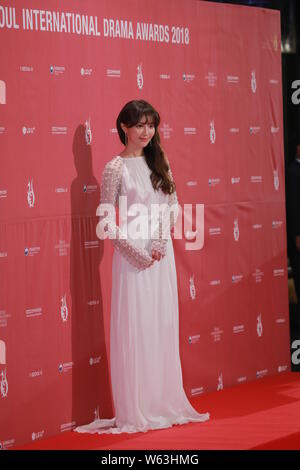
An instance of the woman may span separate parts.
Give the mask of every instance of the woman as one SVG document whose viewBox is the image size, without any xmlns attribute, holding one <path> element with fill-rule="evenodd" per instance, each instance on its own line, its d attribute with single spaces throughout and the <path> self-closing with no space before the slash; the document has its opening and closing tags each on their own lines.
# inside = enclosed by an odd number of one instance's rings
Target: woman
<svg viewBox="0 0 300 470">
<path fill-rule="evenodd" d="M 146 101 L 134 100 L 124 106 L 117 119 L 117 127 L 120 139 L 125 146 L 121 153 L 106 164 L 102 175 L 101 192 L 101 202 L 97 212 L 101 218 L 96 230 L 99 238 L 110 237 L 115 247 L 112 268 L 111 329 L 110 345 L 111 351 L 111 376 L 113 397 L 115 408 L 115 419 L 97 419 L 88 425 L 77 427 L 75 431 L 98 433 L 145 432 L 151 429 L 159 429 L 194 421 L 205 421 L 210 418 L 208 413 L 200 414 L 191 406 L 184 392 L 179 350 L 178 300 L 176 270 L 172 239 L 169 234 L 175 222 L 178 206 L 175 185 L 168 162 L 161 147 L 158 129 L 160 118 L 156 110 Z M 114 211 L 115 206 L 119 206 L 121 220 L 117 226 Z M 121 204 L 126 200 L 127 210 L 122 210 Z"/>
</svg>

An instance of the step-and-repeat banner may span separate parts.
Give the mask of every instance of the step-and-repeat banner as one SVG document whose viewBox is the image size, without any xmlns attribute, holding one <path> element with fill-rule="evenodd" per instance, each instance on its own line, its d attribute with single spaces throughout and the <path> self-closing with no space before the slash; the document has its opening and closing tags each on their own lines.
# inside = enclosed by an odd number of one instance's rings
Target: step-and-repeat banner
<svg viewBox="0 0 300 470">
<path fill-rule="evenodd" d="M 285 220 L 280 15 L 275 11 L 189 0 L 141 1 L 103 0 L 30 0 L 0 1 L 0 218 L 0 447 L 5 448 L 64 432 L 98 417 L 108 418 L 113 416 L 109 366 L 109 338 L 112 244 L 109 240 L 101 241 L 96 237 L 96 212 L 100 196 L 100 179 L 104 165 L 122 150 L 116 130 L 116 117 L 124 104 L 132 99 L 146 99 L 161 113 L 160 135 L 175 178 L 180 205 L 192 204 L 194 221 L 174 243 L 179 289 L 181 356 L 186 393 L 190 397 L 290 370 Z M 204 244 L 186 250 L 186 242 L 192 242 L 197 204 L 204 204 Z"/>
</svg>

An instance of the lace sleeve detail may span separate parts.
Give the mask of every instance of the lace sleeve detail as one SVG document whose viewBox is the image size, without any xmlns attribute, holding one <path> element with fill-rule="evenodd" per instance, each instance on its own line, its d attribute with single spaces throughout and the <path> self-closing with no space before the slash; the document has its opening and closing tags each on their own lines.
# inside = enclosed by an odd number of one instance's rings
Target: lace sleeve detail
<svg viewBox="0 0 300 470">
<path fill-rule="evenodd" d="M 154 232 L 153 239 L 151 245 L 151 249 L 160 252 L 163 257 L 166 253 L 167 242 L 170 237 L 170 233 L 176 222 L 178 215 L 179 211 L 179 207 L 177 195 L 176 191 L 172 192 L 174 193 L 168 195 L 168 198 L 166 210 L 162 213 L 162 217 L 160 218 L 159 225 L 158 229 Z M 168 173 L 172 181 L 174 181 L 170 167 Z"/>
<path fill-rule="evenodd" d="M 115 207 L 118 206 L 118 201 L 121 184 L 123 166 L 122 157 L 116 157 L 108 162 L 103 170 L 100 189 L 101 189 L 101 199 L 96 213 L 99 217 L 99 221 L 97 225 L 96 231 L 98 238 L 102 239 L 109 238 L 111 239 L 116 249 L 135 267 L 140 270 L 145 269 L 151 265 L 154 261 L 147 251 L 136 247 L 128 240 L 120 228 L 116 223 L 116 218 Z"/>
</svg>

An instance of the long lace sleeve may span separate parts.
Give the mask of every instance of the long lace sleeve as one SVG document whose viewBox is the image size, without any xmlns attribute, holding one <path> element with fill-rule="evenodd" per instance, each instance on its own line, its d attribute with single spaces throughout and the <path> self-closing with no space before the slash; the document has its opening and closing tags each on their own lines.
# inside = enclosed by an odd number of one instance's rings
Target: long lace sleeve
<svg viewBox="0 0 300 470">
<path fill-rule="evenodd" d="M 172 192 L 174 193 L 168 195 L 167 204 L 165 210 L 160 213 L 161 216 L 159 221 L 159 225 L 157 229 L 154 233 L 152 238 L 151 249 L 160 252 L 163 256 L 166 254 L 166 250 L 167 242 L 170 237 L 170 233 L 176 222 L 178 215 L 179 211 L 179 207 L 177 195 L 176 191 Z M 168 173 L 172 181 L 173 181 L 172 173 L 170 167 Z"/>
<path fill-rule="evenodd" d="M 101 239 L 110 238 L 112 241 L 116 249 L 135 267 L 140 270 L 146 269 L 148 267 L 154 262 L 147 251 L 136 247 L 130 242 L 120 228 L 116 223 L 115 207 L 118 206 L 118 200 L 121 182 L 123 163 L 121 157 L 116 157 L 108 162 L 103 170 L 101 182 L 101 196 L 99 205 L 96 213 L 100 218 L 96 230 L 97 236 Z M 107 213 L 105 217 L 103 215 Z"/>
</svg>

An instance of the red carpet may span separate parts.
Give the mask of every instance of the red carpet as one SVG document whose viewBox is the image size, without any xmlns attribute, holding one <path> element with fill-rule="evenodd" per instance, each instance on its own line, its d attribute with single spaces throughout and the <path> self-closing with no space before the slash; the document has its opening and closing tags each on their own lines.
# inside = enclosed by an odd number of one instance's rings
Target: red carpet
<svg viewBox="0 0 300 470">
<path fill-rule="evenodd" d="M 170 449 L 181 450 L 185 449 L 204 450 L 245 450 L 249 449 L 280 450 L 295 450 L 300 449 L 300 373 L 284 373 L 271 377 L 267 377 L 217 392 L 206 394 L 193 399 L 192 404 L 199 411 L 210 411 L 211 419 L 205 423 L 193 423 L 174 427 L 164 430 L 150 431 L 146 433 L 111 435 L 102 435 L 80 434 L 73 432 L 63 433 L 51 438 L 38 441 L 25 446 L 12 448 L 22 450 L 52 450 L 56 449 L 61 450 L 137 450 Z"/>
</svg>

